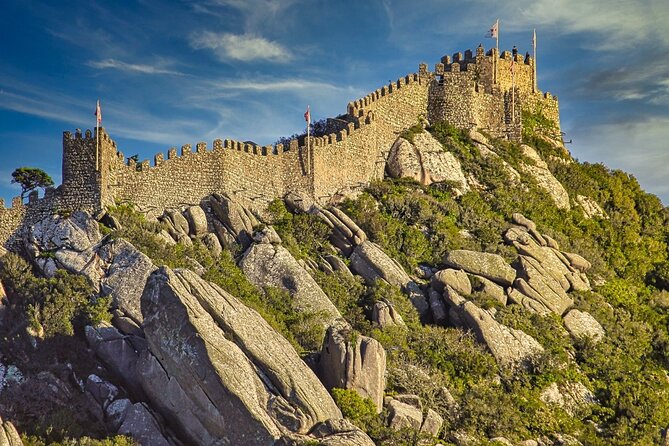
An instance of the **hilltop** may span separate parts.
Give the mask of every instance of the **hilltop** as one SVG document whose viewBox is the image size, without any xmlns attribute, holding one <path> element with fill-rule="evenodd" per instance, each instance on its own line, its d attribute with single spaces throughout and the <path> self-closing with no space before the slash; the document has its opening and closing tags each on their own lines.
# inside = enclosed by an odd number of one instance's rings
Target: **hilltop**
<svg viewBox="0 0 669 446">
<path fill-rule="evenodd" d="M 669 275 L 667 209 L 626 173 L 575 160 L 562 143 L 557 97 L 538 91 L 533 58 L 480 49 L 443 57 L 431 72 L 426 67 L 349 104 L 346 113 L 319 134 L 265 147 L 226 140 L 157 155 L 153 164 L 128 162 L 104 130 L 97 145 L 93 132 L 64 133 L 63 185 L 0 212 L 0 234 L 7 249 L 0 261 L 0 335 L 0 408 L 5 444 L 33 443 L 104 444 L 83 437 L 108 438 L 105 444 L 395 445 L 420 444 L 605 445 L 660 444 L 669 425 L 667 329 Z"/>
</svg>

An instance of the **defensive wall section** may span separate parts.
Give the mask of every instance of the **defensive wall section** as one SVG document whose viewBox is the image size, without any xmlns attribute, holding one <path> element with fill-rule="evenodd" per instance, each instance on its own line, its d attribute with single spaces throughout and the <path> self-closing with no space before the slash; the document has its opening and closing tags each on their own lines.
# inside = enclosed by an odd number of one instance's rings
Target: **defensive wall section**
<svg viewBox="0 0 669 446">
<path fill-rule="evenodd" d="M 114 204 L 131 203 L 144 213 L 157 216 L 167 209 L 196 204 L 211 193 L 234 193 L 254 202 L 260 209 L 273 199 L 293 193 L 323 203 L 334 200 L 383 177 L 389 151 L 399 134 L 425 117 L 431 122 L 444 120 L 457 127 L 482 129 L 494 136 L 515 139 L 520 138 L 522 110 L 541 111 L 559 127 L 558 98 L 540 92 L 536 85 L 536 72 L 534 59 L 492 49 L 486 53 L 481 46 L 475 50 L 443 57 L 431 72 L 425 64 L 420 64 L 418 73 L 412 73 L 386 85 L 363 97 L 348 104 L 346 119 L 335 119 L 340 124 L 337 131 L 323 136 L 299 137 L 284 145 L 260 146 L 251 143 L 216 139 L 210 148 L 203 142 L 156 154 L 152 162 L 127 159 L 104 129 L 100 129 L 99 138 L 90 130 L 63 133 L 63 182 L 57 189 L 49 188 L 41 199 L 33 192 L 25 205 L 18 197 L 8 209 L 0 199 L 0 246 L 15 250 L 19 246 L 20 229 L 56 212 L 68 212 L 80 209 L 95 212 Z"/>
</svg>

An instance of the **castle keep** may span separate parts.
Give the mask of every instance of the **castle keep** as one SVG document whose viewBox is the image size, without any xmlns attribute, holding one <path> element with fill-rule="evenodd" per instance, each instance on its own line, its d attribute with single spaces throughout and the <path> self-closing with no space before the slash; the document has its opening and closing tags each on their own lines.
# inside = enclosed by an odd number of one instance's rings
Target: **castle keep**
<svg viewBox="0 0 669 446">
<path fill-rule="evenodd" d="M 521 137 L 521 111 L 541 112 L 559 128 L 559 114 L 557 97 L 541 93 L 536 86 L 536 67 L 532 58 L 492 49 L 487 52 L 480 46 L 476 50 L 442 57 L 431 72 L 426 64 L 420 64 L 419 71 L 408 75 L 348 104 L 345 122 L 331 134 L 293 139 L 287 145 L 261 146 L 230 140 L 215 140 L 210 148 L 202 141 L 194 147 L 186 145 L 155 155 L 153 163 L 127 160 L 104 129 L 100 129 L 98 148 L 94 131 L 63 132 L 62 186 L 48 190 L 42 199 L 33 191 L 26 205 L 16 198 L 8 209 L 0 198 L 0 245 L 12 249 L 18 246 L 21 229 L 56 211 L 87 210 L 95 212 L 115 203 L 133 203 L 140 211 L 158 215 L 165 209 L 195 204 L 211 193 L 234 193 L 256 202 L 260 208 L 273 199 L 293 193 L 323 203 L 338 199 L 374 180 L 383 178 L 388 152 L 400 133 L 418 122 L 421 116 L 434 123 L 443 120 L 460 128 L 477 128 L 494 136 L 517 140 Z"/>
</svg>

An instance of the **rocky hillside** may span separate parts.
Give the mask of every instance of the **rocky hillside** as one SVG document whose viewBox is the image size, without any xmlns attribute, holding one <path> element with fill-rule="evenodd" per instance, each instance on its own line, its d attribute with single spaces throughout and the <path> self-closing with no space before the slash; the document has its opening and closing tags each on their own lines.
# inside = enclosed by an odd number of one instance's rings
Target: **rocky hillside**
<svg viewBox="0 0 669 446">
<path fill-rule="evenodd" d="M 657 198 L 642 191 L 633 176 L 573 160 L 541 115 L 527 116 L 522 144 L 488 138 L 482 131 L 464 132 L 441 123 L 422 122 L 404 131 L 389 150 L 386 179 L 343 201 L 320 207 L 305 197 L 288 196 L 263 210 L 230 194 L 204 197 L 199 205 L 169 210 L 151 221 L 124 203 L 95 218 L 82 212 L 53 216 L 34 225 L 23 235 L 24 253 L 0 253 L 0 418 L 0 445 L 411 445 L 662 445 L 669 422 L 669 277 L 667 212 Z"/>
</svg>

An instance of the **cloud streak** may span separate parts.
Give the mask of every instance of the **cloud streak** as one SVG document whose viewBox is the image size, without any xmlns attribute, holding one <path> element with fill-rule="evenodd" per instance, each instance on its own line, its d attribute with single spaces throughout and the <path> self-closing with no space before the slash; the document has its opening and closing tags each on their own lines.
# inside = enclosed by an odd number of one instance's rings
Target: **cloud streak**
<svg viewBox="0 0 669 446">
<path fill-rule="evenodd" d="M 315 81 L 284 79 L 275 81 L 261 82 L 246 80 L 237 80 L 216 82 L 212 82 L 211 85 L 220 90 L 238 90 L 262 92 L 295 92 L 312 90 L 347 91 L 355 93 L 356 89 L 349 87 L 342 87 L 328 83 Z"/>
<path fill-rule="evenodd" d="M 169 75 L 184 76 L 185 74 L 178 71 L 166 69 L 159 66 L 144 64 L 134 64 L 125 62 L 111 58 L 98 61 L 89 61 L 86 65 L 98 69 L 114 69 L 119 71 L 153 75 L 153 74 L 164 75 Z"/>
<path fill-rule="evenodd" d="M 551 27 L 562 33 L 581 33 L 596 34 L 596 40 L 584 40 L 583 44 L 594 49 L 605 50 L 615 50 L 632 48 L 641 43 L 651 41 L 662 46 L 669 46 L 669 35 L 666 31 L 669 18 L 669 3 L 664 0 L 615 1 L 613 5 L 609 0 L 562 0 L 558 2 L 551 0 L 534 0 L 517 6 L 520 20 L 509 17 L 512 23 L 521 24 L 534 23 L 538 26 Z"/>
<path fill-rule="evenodd" d="M 192 48 L 197 49 L 208 49 L 213 51 L 220 60 L 225 61 L 236 60 L 246 62 L 260 60 L 264 60 L 277 63 L 288 63 L 295 57 L 289 49 L 276 42 L 249 34 L 239 35 L 228 33 L 217 33 L 209 31 L 191 35 L 190 42 Z"/>
</svg>

